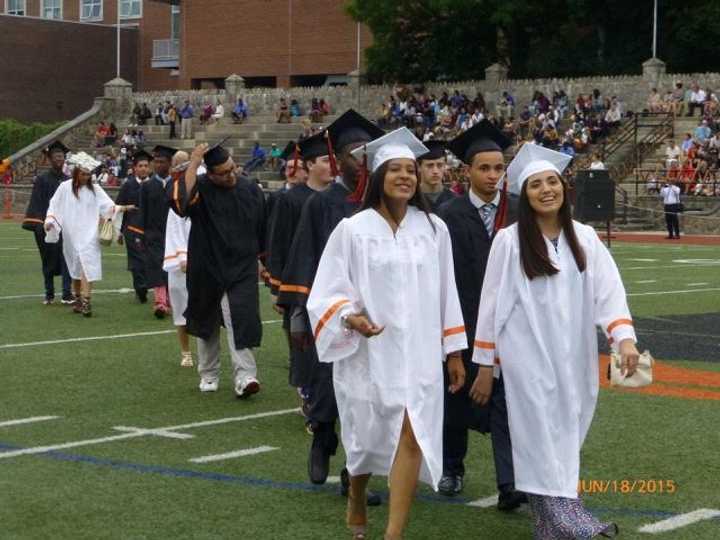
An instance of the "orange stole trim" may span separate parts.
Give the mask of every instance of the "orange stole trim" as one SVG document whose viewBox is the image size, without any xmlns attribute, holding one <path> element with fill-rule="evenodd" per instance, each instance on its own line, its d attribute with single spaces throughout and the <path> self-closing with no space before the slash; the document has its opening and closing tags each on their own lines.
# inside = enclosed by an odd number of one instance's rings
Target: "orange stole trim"
<svg viewBox="0 0 720 540">
<path fill-rule="evenodd" d="M 443 331 L 443 338 L 449 337 L 450 336 L 459 334 L 465 332 L 465 326 L 457 326 L 459 327 L 455 327 L 447 329 Z"/>
<path fill-rule="evenodd" d="M 279 288 L 280 292 L 291 292 L 304 294 L 309 295 L 311 290 L 310 288 L 298 285 L 294 285 L 280 284 Z"/>
<path fill-rule="evenodd" d="M 495 349 L 495 345 L 493 342 L 489 342 L 477 340 L 475 340 L 474 343 L 475 347 L 478 348 L 482 349 L 493 350 Z"/>
<path fill-rule="evenodd" d="M 630 319 L 617 319 L 610 324 L 607 329 L 607 333 L 609 334 L 617 327 L 623 325 L 628 325 L 633 326 L 633 321 Z"/>
<path fill-rule="evenodd" d="M 44 220 L 33 218 L 26 218 L 22 221 L 24 222 L 28 222 L 44 224 Z"/>
<path fill-rule="evenodd" d="M 179 178 L 176 178 L 173 182 L 173 200 L 175 204 L 176 211 L 180 214 L 181 210 L 179 198 Z"/>
<path fill-rule="evenodd" d="M 144 230 L 133 226 L 129 226 L 128 225 L 127 230 L 141 235 L 144 235 Z"/>
<path fill-rule="evenodd" d="M 317 340 L 319 334 L 325 325 L 342 306 L 346 304 L 350 303 L 350 300 L 344 299 L 337 302 L 330 307 L 325 313 L 319 321 L 316 328 L 314 336 L 315 340 Z"/>
<path fill-rule="evenodd" d="M 188 206 L 191 206 L 195 204 L 199 201 L 199 193 L 196 193 L 196 194 L 191 201 L 190 201 Z"/>
</svg>

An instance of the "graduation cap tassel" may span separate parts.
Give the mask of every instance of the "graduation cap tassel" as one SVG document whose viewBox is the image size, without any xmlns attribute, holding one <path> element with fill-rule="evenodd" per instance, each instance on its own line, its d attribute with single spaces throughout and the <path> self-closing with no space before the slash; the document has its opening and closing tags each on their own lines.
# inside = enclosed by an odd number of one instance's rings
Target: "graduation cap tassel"
<svg viewBox="0 0 720 540">
<path fill-rule="evenodd" d="M 339 173 L 333 147 L 332 141 L 328 131 L 325 131 L 325 135 L 327 142 L 328 152 L 328 156 L 330 161 L 331 173 L 334 177 L 338 177 Z"/>
<path fill-rule="evenodd" d="M 291 172 L 291 176 L 295 178 L 296 172 L 297 174 L 299 155 L 299 145 L 295 143 L 295 146 L 293 154 L 293 166 Z"/>
<path fill-rule="evenodd" d="M 348 201 L 355 203 L 361 203 L 365 196 L 367 190 L 368 182 L 367 154 L 363 154 L 363 161 L 357 175 L 356 190 L 348 197 Z"/>
<path fill-rule="evenodd" d="M 494 228 L 494 233 L 497 233 L 497 231 L 505 227 L 506 223 L 508 198 L 507 189 L 508 191 L 508 183 L 506 178 L 503 182 L 503 186 L 501 190 L 499 203 L 497 212 L 495 217 Z"/>
</svg>

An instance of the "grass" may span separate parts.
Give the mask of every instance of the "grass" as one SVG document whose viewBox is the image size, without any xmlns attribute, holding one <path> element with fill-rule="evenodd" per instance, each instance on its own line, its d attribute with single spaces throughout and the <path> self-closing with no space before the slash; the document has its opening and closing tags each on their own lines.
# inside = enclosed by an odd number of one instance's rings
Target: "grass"
<svg viewBox="0 0 720 540">
<path fill-rule="evenodd" d="M 329 539 L 348 537 L 343 525 L 344 503 L 332 485 L 316 489 L 307 482 L 306 459 L 309 440 L 299 415 L 293 414 L 180 430 L 195 437 L 185 440 L 146 436 L 63 450 L 55 453 L 0 459 L 0 538 L 192 538 Z M 228 358 L 225 353 L 219 393 L 200 395 L 194 370 L 180 369 L 176 339 L 172 333 L 123 339 L 15 348 L 1 345 L 82 337 L 172 330 L 171 322 L 154 320 L 149 307 L 137 304 L 130 293 L 95 294 L 93 319 L 80 319 L 61 306 L 42 307 L 42 279 L 39 260 L 31 235 L 14 223 L 0 223 L 0 382 L 0 421 L 56 414 L 57 420 L 0 428 L 0 446 L 29 447 L 120 435 L 113 426 L 160 427 L 294 408 L 298 401 L 287 383 L 286 351 L 279 324 L 266 323 L 263 345 L 256 353 L 263 390 L 249 401 L 236 401 L 231 390 Z M 719 402 L 680 399 L 602 390 L 595 419 L 583 451 L 582 479 L 593 480 L 674 480 L 678 489 L 674 494 L 594 494 L 586 497 L 587 505 L 603 518 L 619 522 L 623 538 L 643 538 L 637 527 L 699 508 L 720 508 L 717 461 L 720 435 L 717 429 Z M 451 502 L 423 487 L 412 513 L 407 539 L 485 538 L 522 539 L 531 537 L 531 521 L 525 512 L 502 516 L 494 508 L 480 509 L 460 504 L 494 494 L 494 475 L 489 438 L 472 433 L 464 497 Z M 616 243 L 613 250 L 630 294 L 719 287 L 720 251 L 716 246 L 636 245 Z M 720 304 L 720 291 L 629 297 L 634 317 L 712 314 Z M 104 279 L 96 288 L 113 291 L 131 286 L 122 247 L 104 250 Z M 708 540 L 720 537 L 720 520 L 709 520 L 658 536 L 662 538 Z M 263 445 L 280 449 L 262 454 L 204 464 L 189 463 L 190 458 Z M 720 372 L 719 352 L 703 362 L 672 358 L 672 365 Z M 388 505 L 370 511 L 370 538 L 380 538 Z M 263 291 L 263 321 L 277 320 Z M 373 478 L 372 488 L 386 493 L 385 479 Z M 339 474 L 342 455 L 333 459 L 331 474 Z M 30 298 L 3 299 L 14 295 L 38 295 Z M 672 262 L 700 259 L 705 262 Z"/>
</svg>

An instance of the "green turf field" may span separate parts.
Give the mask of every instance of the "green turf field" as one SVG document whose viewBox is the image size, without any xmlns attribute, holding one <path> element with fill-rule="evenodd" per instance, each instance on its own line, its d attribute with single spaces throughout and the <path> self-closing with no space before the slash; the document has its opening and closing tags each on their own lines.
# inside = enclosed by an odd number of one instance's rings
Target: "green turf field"
<svg viewBox="0 0 720 540">
<path fill-rule="evenodd" d="M 306 455 L 310 440 L 295 409 L 299 403 L 287 383 L 287 358 L 280 327 L 263 292 L 264 345 L 256 352 L 263 391 L 246 402 L 234 399 L 229 376 L 229 359 L 225 355 L 219 392 L 200 395 L 195 370 L 179 368 L 179 351 L 170 321 L 159 321 L 126 290 L 132 280 L 125 270 L 124 248 L 114 247 L 104 251 L 104 278 L 93 298 L 94 318 L 85 320 L 60 305 L 42 306 L 42 275 L 32 235 L 15 223 L 0 223 L 0 508 L 0 538 L 206 538 L 323 539 L 350 538 L 344 527 L 345 501 L 336 494 L 337 486 L 311 487 L 307 479 Z M 583 452 L 582 479 L 602 481 L 655 481 L 656 491 L 673 481 L 674 493 L 617 493 L 611 483 L 606 493 L 587 495 L 586 502 L 600 517 L 620 523 L 622 538 L 720 539 L 720 518 L 706 519 L 657 535 L 637 531 L 640 527 L 701 509 L 720 509 L 720 401 L 682 399 L 602 389 L 595 420 Z M 720 308 L 720 247 L 617 243 L 612 250 L 622 270 L 634 318 L 650 321 L 689 319 L 701 338 L 683 330 L 667 345 L 673 365 L 693 370 L 720 371 L 719 331 L 705 324 Z M 526 510 L 505 516 L 493 508 L 467 505 L 496 493 L 489 438 L 473 433 L 463 497 L 450 501 L 423 487 L 412 512 L 407 539 L 531 538 L 531 524 Z M 263 453 L 205 463 L 191 462 L 193 458 L 267 446 Z M 370 538 L 382 538 L 387 505 L 370 510 Z M 169 429 L 188 438 L 167 438 L 167 431 L 154 434 L 126 428 Z M 652 334 L 639 329 L 642 348 L 656 349 Z M 57 418 L 10 426 L 7 421 L 46 416 Z M 46 343 L 70 339 L 142 334 L 130 337 Z M 699 359 L 694 342 L 711 340 Z M 384 479 L 375 478 L 371 487 L 386 494 Z M 338 474 L 343 462 L 340 455 L 333 460 L 331 474 Z M 37 447 L 65 445 L 44 454 Z M 6 454 L 36 448 L 34 455 Z"/>
</svg>

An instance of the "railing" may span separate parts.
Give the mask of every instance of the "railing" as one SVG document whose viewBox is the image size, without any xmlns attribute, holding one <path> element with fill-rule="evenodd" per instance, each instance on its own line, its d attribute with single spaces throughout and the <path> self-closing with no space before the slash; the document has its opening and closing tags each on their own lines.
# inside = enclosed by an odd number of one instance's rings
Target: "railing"
<svg viewBox="0 0 720 540">
<path fill-rule="evenodd" d="M 162 40 L 153 40 L 153 54 L 152 61 L 158 61 L 179 60 L 180 40 L 176 39 L 164 39 Z"/>
<path fill-rule="evenodd" d="M 663 170 L 649 169 L 636 169 L 634 173 L 635 195 L 643 194 L 654 195 L 658 193 L 663 184 L 670 182 L 677 182 L 683 194 L 714 197 L 720 197 L 720 170 L 716 169 L 707 170 L 701 173 L 696 172 L 692 174 L 685 173 L 680 169 Z"/>
</svg>

